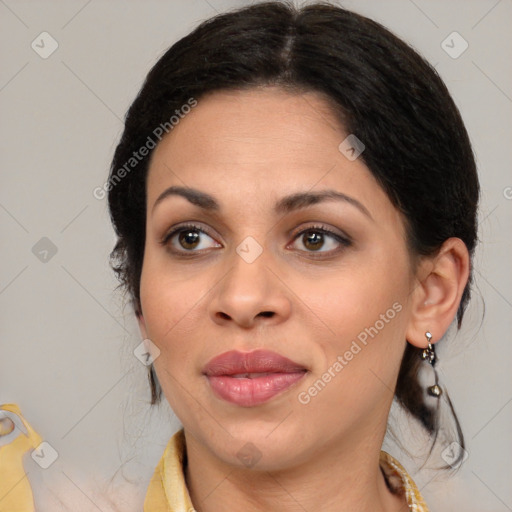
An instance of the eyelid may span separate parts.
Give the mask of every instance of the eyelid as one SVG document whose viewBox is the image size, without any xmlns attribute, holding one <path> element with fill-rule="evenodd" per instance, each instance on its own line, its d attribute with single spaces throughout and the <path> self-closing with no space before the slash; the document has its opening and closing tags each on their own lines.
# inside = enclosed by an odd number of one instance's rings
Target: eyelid
<svg viewBox="0 0 512 512">
<path fill-rule="evenodd" d="M 316 222 L 312 221 L 307 227 L 303 225 L 291 231 L 289 235 L 292 239 L 288 246 L 296 242 L 304 233 L 317 231 L 334 239 L 342 247 L 328 251 L 309 251 L 299 250 L 299 252 L 314 256 L 315 254 L 322 255 L 317 257 L 326 257 L 330 255 L 335 255 L 344 249 L 352 245 L 353 241 L 350 236 L 343 232 L 339 232 L 327 226 L 321 222 Z M 218 243 L 208 227 L 199 222 L 189 221 L 174 226 L 167 230 L 159 242 L 163 246 L 167 246 L 170 240 L 179 233 L 188 229 L 199 231 L 207 235 Z M 177 254 L 190 256 L 203 253 L 207 249 L 200 251 L 188 250 L 179 250 L 173 249 L 172 251 Z"/>
<path fill-rule="evenodd" d="M 345 234 L 341 234 L 334 230 L 326 226 L 322 223 L 317 223 L 306 227 L 302 227 L 294 231 L 292 242 L 287 247 L 296 243 L 299 241 L 302 235 L 309 232 L 317 232 L 334 240 L 338 247 L 325 251 L 320 250 L 316 251 L 298 250 L 299 256 L 303 258 L 305 254 L 308 259 L 314 259 L 327 261 L 330 258 L 336 257 L 354 244 L 351 237 Z"/>
<path fill-rule="evenodd" d="M 297 237 L 305 232 L 312 231 L 316 230 L 324 233 L 337 239 L 346 242 L 352 243 L 352 238 L 342 231 L 330 227 L 321 222 L 316 222 L 312 221 L 310 225 L 306 226 L 307 227 L 302 226 L 292 231 L 290 235 L 295 240 Z"/>
<path fill-rule="evenodd" d="M 158 242 L 162 245 L 166 245 L 172 237 L 181 231 L 188 229 L 200 231 L 204 233 L 210 237 L 210 238 L 215 239 L 215 236 L 211 233 L 209 228 L 199 222 L 193 221 L 175 225 L 170 228 L 166 230 L 164 234 Z"/>
</svg>

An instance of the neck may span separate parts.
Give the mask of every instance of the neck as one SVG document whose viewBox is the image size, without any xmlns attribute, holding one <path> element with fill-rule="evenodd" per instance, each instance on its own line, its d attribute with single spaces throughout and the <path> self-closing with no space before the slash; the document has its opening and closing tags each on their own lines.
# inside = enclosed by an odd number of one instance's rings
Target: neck
<svg viewBox="0 0 512 512">
<path fill-rule="evenodd" d="M 342 442 L 336 439 L 315 451 L 306 463 L 294 465 L 278 471 L 266 471 L 236 467 L 225 463 L 217 458 L 196 439 L 186 434 L 188 464 L 185 473 L 191 498 L 197 512 L 213 512 L 238 509 L 250 512 L 277 510 L 281 512 L 312 510 L 321 510 L 325 512 L 386 512 L 400 509 L 406 503 L 404 497 L 397 497 L 389 491 L 379 466 L 380 450 L 383 434 L 371 437 L 359 436 L 362 440 L 355 444 L 353 439 Z"/>
</svg>

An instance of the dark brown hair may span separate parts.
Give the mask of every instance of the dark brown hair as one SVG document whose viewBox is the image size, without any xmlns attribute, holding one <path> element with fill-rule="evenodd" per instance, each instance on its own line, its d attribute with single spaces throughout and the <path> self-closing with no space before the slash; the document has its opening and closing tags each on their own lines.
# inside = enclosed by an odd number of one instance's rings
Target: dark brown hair
<svg viewBox="0 0 512 512">
<path fill-rule="evenodd" d="M 446 87 L 434 68 L 409 46 L 378 23 L 345 9 L 324 3 L 310 4 L 298 9 L 288 2 L 266 2 L 216 16 L 202 23 L 188 35 L 174 44 L 154 65 L 126 116 L 125 127 L 112 162 L 108 191 L 110 214 L 118 239 L 111 256 L 112 266 L 125 290 L 130 294 L 135 313 L 140 315 L 140 280 L 145 244 L 146 178 L 151 151 L 119 179 L 119 171 L 164 123 L 191 98 L 198 100 L 205 94 L 218 90 L 250 88 L 256 86 L 278 86 L 291 91 L 316 91 L 328 98 L 345 130 L 360 139 L 366 146 L 361 158 L 405 219 L 408 245 L 412 256 L 435 255 L 445 240 L 451 237 L 462 238 L 472 258 L 477 240 L 477 210 L 479 187 L 475 162 L 469 138 L 459 112 Z M 418 420 L 435 439 L 439 429 L 439 410 L 428 406 L 418 378 L 421 350 L 408 343 L 404 352 L 395 392 L 396 400 Z M 470 295 L 472 271 L 458 308 L 457 323 L 459 329 Z M 161 389 L 152 366 L 149 374 L 153 404 L 161 399 Z M 462 431 L 450 401 L 445 392 L 456 425 L 460 445 L 464 447 Z"/>
</svg>

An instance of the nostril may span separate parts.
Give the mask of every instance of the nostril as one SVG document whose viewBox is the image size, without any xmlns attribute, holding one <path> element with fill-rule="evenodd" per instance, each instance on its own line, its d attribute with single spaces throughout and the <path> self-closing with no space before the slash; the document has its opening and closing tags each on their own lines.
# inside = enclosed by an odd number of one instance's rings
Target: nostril
<svg viewBox="0 0 512 512">
<path fill-rule="evenodd" d="M 267 317 L 272 317 L 274 314 L 274 312 L 270 311 L 264 311 L 266 312 L 261 312 L 259 315 Z"/>
</svg>

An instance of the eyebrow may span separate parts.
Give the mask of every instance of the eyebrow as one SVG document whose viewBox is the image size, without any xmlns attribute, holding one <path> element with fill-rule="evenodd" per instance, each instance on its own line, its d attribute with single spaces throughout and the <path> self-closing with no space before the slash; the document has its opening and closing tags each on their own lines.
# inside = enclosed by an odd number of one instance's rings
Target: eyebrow
<svg viewBox="0 0 512 512">
<path fill-rule="evenodd" d="M 355 198 L 334 190 L 329 189 L 316 192 L 298 192 L 281 198 L 274 206 L 274 212 L 277 214 L 284 214 L 326 201 L 333 200 L 346 202 L 360 210 L 363 214 L 373 220 L 373 218 L 367 208 Z M 152 208 L 152 212 L 155 210 L 156 206 L 166 199 L 173 196 L 180 196 L 185 198 L 192 204 L 206 211 L 219 212 L 221 209 L 220 205 L 214 197 L 202 191 L 190 187 L 172 186 L 162 192 L 156 200 Z"/>
</svg>

